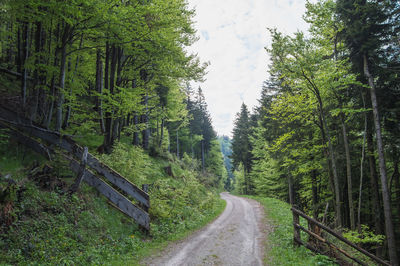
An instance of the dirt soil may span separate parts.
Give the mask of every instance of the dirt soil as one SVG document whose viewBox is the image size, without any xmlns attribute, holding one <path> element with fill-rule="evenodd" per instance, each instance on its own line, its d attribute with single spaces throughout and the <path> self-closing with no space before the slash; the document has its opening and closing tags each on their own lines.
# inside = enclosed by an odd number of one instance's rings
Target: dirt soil
<svg viewBox="0 0 400 266">
<path fill-rule="evenodd" d="M 227 193 L 221 193 L 221 198 L 227 202 L 224 212 L 213 222 L 204 228 L 198 231 L 184 240 L 170 245 L 163 252 L 147 259 L 142 263 L 146 265 L 231 265 L 263 265 L 264 246 L 266 237 L 267 230 L 264 218 L 263 207 L 257 201 L 245 198 L 234 196 Z"/>
</svg>

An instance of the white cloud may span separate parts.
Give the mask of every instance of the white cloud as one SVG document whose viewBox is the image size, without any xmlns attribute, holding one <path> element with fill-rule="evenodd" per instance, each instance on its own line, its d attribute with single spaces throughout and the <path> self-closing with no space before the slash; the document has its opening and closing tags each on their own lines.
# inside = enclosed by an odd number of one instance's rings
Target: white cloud
<svg viewBox="0 0 400 266">
<path fill-rule="evenodd" d="M 266 80 L 269 62 L 264 47 L 270 45 L 267 28 L 275 28 L 287 34 L 306 29 L 306 25 L 301 17 L 305 10 L 305 0 L 226 0 L 222 1 L 216 0 L 189 0 L 189 6 L 196 9 L 195 24 L 200 40 L 190 47 L 190 51 L 197 53 L 202 61 L 209 61 L 211 64 L 208 69 L 207 79 L 201 86 L 205 95 L 212 118 L 214 127 L 219 134 L 231 135 L 235 115 L 240 109 L 240 105 L 244 102 L 251 109 L 257 105 L 257 100 L 260 96 L 262 83 Z"/>
</svg>

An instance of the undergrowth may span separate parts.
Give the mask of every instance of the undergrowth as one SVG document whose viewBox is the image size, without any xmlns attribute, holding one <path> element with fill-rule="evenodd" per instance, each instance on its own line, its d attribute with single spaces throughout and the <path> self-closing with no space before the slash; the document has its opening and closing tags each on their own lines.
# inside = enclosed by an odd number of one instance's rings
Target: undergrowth
<svg viewBox="0 0 400 266">
<path fill-rule="evenodd" d="M 268 236 L 264 261 L 266 265 L 302 265 L 306 266 L 315 265 L 338 265 L 332 261 L 329 257 L 321 255 L 315 255 L 303 246 L 297 247 L 293 247 L 293 221 L 292 214 L 290 210 L 290 206 L 286 203 L 273 198 L 267 198 L 255 196 L 245 196 L 257 200 L 265 207 L 266 219 L 272 226 L 272 230 Z M 304 240 L 306 235 L 301 235 Z M 302 225 L 306 227 L 306 223 Z"/>
<path fill-rule="evenodd" d="M 137 185 L 149 184 L 151 225 L 150 235 L 145 234 L 132 220 L 109 205 L 106 199 L 95 190 L 83 183 L 78 192 L 70 196 L 65 192 L 73 181 L 74 176 L 68 169 L 65 161 L 57 157 L 52 162 L 36 161 L 39 156 L 14 144 L 0 143 L 0 215 L 0 265 L 95 265 L 101 264 L 130 265 L 137 264 L 140 259 L 165 246 L 169 242 L 183 237 L 214 219 L 224 208 L 224 202 L 218 198 L 216 190 L 205 186 L 199 182 L 199 173 L 189 164 L 185 164 L 169 155 L 164 157 L 152 158 L 140 149 L 126 144 L 116 144 L 113 154 L 100 156 L 104 162 Z M 165 167 L 170 167 L 172 171 L 169 174 Z M 35 169 L 35 174 L 29 174 Z"/>
</svg>

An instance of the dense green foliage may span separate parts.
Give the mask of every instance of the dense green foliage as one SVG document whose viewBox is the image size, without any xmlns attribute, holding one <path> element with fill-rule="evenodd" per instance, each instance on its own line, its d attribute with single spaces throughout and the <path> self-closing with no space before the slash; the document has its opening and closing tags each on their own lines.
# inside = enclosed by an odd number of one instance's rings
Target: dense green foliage
<svg viewBox="0 0 400 266">
<path fill-rule="evenodd" d="M 242 165 L 236 164 L 236 192 L 272 196 L 289 202 L 318 219 L 322 218 L 325 207 L 329 202 L 328 223 L 332 226 L 358 231 L 361 236 L 365 228 L 369 227 L 368 238 L 376 240 L 375 245 L 361 244 L 372 251 L 391 260 L 395 266 L 398 262 L 396 256 L 399 252 L 399 229 L 400 215 L 399 134 L 399 64 L 399 14 L 400 6 L 392 1 L 353 0 L 347 1 L 322 0 L 315 3 L 307 3 L 304 18 L 309 25 L 308 33 L 298 32 L 289 37 L 275 29 L 269 29 L 273 42 L 266 48 L 271 60 L 269 76 L 263 87 L 260 103 L 253 114 L 246 114 L 243 105 L 235 124 L 233 139 L 238 139 L 237 143 L 245 143 L 246 138 L 250 138 L 250 144 L 242 145 L 233 150 L 234 158 L 241 158 Z M 385 249 L 379 248 L 377 244 L 385 233 Z M 251 158 L 246 167 L 244 158 Z M 245 169 L 250 169 L 248 175 Z"/>
<path fill-rule="evenodd" d="M 138 257 L 168 240 L 175 239 L 203 225 L 222 211 L 223 205 L 216 194 L 226 183 L 227 173 L 201 88 L 194 92 L 188 84 L 203 79 L 207 63 L 201 64 L 196 55 L 187 53 L 187 47 L 197 40 L 192 20 L 194 14 L 185 0 L 120 1 L 86 0 L 71 1 L 23 0 L 0 0 L 0 105 L 13 110 L 37 126 L 69 135 L 81 145 L 89 147 L 90 152 L 97 153 L 101 160 L 138 186 L 149 183 L 151 228 L 151 237 L 144 235 L 132 221 L 107 204 L 101 195 L 85 185 L 71 197 L 65 194 L 74 177 L 63 160 L 57 157 L 49 163 L 53 170 L 40 180 L 29 174 L 29 169 L 20 167 L 25 155 L 30 153 L 17 146 L 15 140 L 9 139 L 7 130 L 0 130 L 1 159 L 0 170 L 0 219 L 0 261 L 12 264 L 100 264 L 105 263 L 128 264 L 137 263 Z M 54 182 L 59 185 L 55 187 L 43 187 L 43 183 Z M 10 173 L 13 183 L 4 177 Z"/>
<path fill-rule="evenodd" d="M 7 156 L 0 159 L 0 172 L 12 174 L 10 179 L 15 181 L 12 186 L 15 192 L 12 197 L 1 198 L 1 207 L 0 262 L 11 264 L 46 264 L 50 265 L 69 264 L 136 264 L 141 257 L 150 253 L 153 249 L 165 246 L 166 242 L 180 238 L 215 218 L 224 209 L 224 202 L 218 198 L 216 194 L 199 182 L 200 174 L 193 167 L 194 163 L 187 158 L 186 162 L 174 159 L 171 155 L 169 159 L 152 158 L 140 149 L 127 144 L 119 143 L 111 155 L 103 155 L 102 159 L 129 179 L 137 184 L 150 184 L 151 210 L 151 238 L 142 232 L 133 221 L 108 204 L 104 197 L 98 196 L 93 188 L 83 184 L 79 192 L 70 196 L 63 192 L 70 182 L 72 176 L 62 160 L 55 160 L 49 163 L 53 170 L 46 175 L 35 176 L 28 173 L 35 155 L 20 146 L 11 146 L 4 144 L 0 147 L 3 155 L 8 148 Z M 1 191 L 10 187 L 6 179 L 2 178 L 0 184 Z M 173 176 L 169 176 L 164 169 L 167 165 L 172 167 Z M 9 223 L 4 221 L 7 216 L 11 219 Z M 10 206 L 7 210 L 4 206 Z"/>
<path fill-rule="evenodd" d="M 47 128 L 72 133 L 84 128 L 104 137 L 100 151 L 111 153 L 113 144 L 123 136 L 131 136 L 134 146 L 140 146 L 154 154 L 170 150 L 180 157 L 185 152 L 201 161 L 203 167 L 215 135 L 201 89 L 194 94 L 187 84 L 191 81 L 201 81 L 207 64 L 201 64 L 196 55 L 189 54 L 186 48 L 197 39 L 192 20 L 194 13 L 184 0 L 128 1 L 118 1 L 86 0 L 70 2 L 58 1 L 12 1 L 2 0 L 0 4 L 0 62 L 1 98 L 4 104 L 21 112 L 35 122 Z"/>
</svg>

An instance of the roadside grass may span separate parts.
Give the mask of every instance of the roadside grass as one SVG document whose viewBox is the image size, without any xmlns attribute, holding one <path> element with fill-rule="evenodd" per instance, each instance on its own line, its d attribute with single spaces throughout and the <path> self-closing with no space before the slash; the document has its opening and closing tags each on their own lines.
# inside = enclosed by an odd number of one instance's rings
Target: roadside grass
<svg viewBox="0 0 400 266">
<path fill-rule="evenodd" d="M 151 200 L 150 216 L 151 220 L 151 230 L 150 235 L 145 234 L 132 220 L 109 205 L 108 201 L 95 190 L 83 183 L 79 191 L 71 196 L 63 192 L 74 181 L 74 176 L 68 169 L 66 162 L 57 157 L 51 162 L 46 162 L 34 153 L 7 141 L 0 142 L 0 192 L 7 196 L 0 198 L 0 265 L 138 265 L 140 260 L 167 246 L 169 242 L 181 239 L 215 219 L 225 209 L 225 202 L 219 198 L 216 190 L 205 186 L 199 182 L 199 172 L 171 156 L 153 158 L 140 149 L 123 143 L 116 145 L 113 154 L 100 156 L 103 161 L 137 185 L 150 184 L 149 192 Z M 37 178 L 27 177 L 34 162 L 41 170 L 45 162 L 53 169 L 50 174 Z M 165 170 L 165 166 L 171 166 L 173 175 L 169 176 Z M 92 151 L 101 140 L 93 140 Z M 59 187 L 48 187 L 55 182 Z M 13 183 L 6 179 L 7 174 Z"/>
<path fill-rule="evenodd" d="M 273 198 L 268 198 L 256 196 L 244 196 L 259 201 L 264 206 L 266 219 L 272 225 L 272 231 L 268 234 L 264 260 L 265 265 L 300 265 L 308 266 L 313 265 L 338 265 L 327 256 L 319 255 L 315 255 L 303 246 L 297 247 L 293 247 L 293 219 L 289 204 Z M 301 219 L 302 226 L 306 226 L 306 222 Z M 301 235 L 304 240 L 306 235 Z"/>
</svg>

